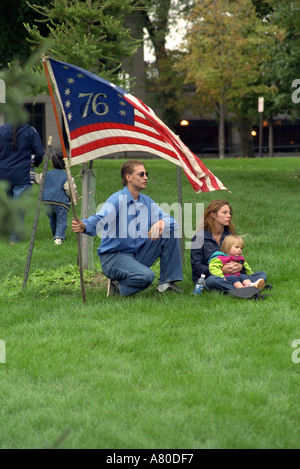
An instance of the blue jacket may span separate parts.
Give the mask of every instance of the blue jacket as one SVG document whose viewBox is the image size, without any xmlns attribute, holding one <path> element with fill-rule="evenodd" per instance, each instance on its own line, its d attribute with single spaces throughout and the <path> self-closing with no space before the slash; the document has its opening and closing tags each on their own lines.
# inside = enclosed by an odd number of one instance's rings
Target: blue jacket
<svg viewBox="0 0 300 469">
<path fill-rule="evenodd" d="M 227 235 L 231 234 L 228 228 L 229 227 L 225 227 L 219 245 L 213 237 L 210 230 L 198 231 L 192 240 L 191 258 L 192 274 L 192 279 L 195 283 L 200 277 L 203 273 L 207 278 L 210 274 L 208 266 L 209 259 L 214 252 L 221 250 L 221 245 L 224 239 Z"/>
<path fill-rule="evenodd" d="M 71 204 L 70 199 L 66 193 L 63 186 L 68 180 L 66 172 L 63 170 L 57 169 L 53 169 L 48 171 L 46 175 L 45 184 L 42 197 L 42 201 L 49 204 L 56 205 L 62 205 L 69 210 Z"/>
<path fill-rule="evenodd" d="M 0 127 L 0 180 L 8 181 L 13 186 L 30 184 L 30 172 L 31 154 L 35 155 L 35 167 L 39 166 L 43 160 L 44 152 L 43 146 L 39 134 L 34 128 L 27 124 L 21 124 L 18 129 L 17 138 L 17 148 L 15 151 L 12 147 L 12 124 L 6 124 L 1 126 Z"/>
</svg>

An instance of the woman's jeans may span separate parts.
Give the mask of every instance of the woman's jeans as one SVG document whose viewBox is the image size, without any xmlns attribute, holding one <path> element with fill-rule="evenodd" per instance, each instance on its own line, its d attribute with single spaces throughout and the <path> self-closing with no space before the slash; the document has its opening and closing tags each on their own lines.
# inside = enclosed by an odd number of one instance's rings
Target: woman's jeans
<svg viewBox="0 0 300 469">
<path fill-rule="evenodd" d="M 156 274 L 149 268 L 160 256 L 160 277 L 159 284 L 183 280 L 181 256 L 179 238 L 160 238 L 155 241 L 148 239 L 139 249 L 137 253 L 109 253 L 99 254 L 103 272 L 107 277 L 118 281 L 121 295 L 128 296 L 136 293 L 148 287 L 153 281 Z"/>
<path fill-rule="evenodd" d="M 28 195 L 32 187 L 32 184 L 26 184 L 24 185 L 18 185 L 12 186 L 8 189 L 6 191 L 7 196 L 10 198 L 15 200 Z M 19 233 L 13 233 L 10 238 L 11 243 L 19 242 L 21 239 L 21 237 Z M 20 209 L 19 216 L 19 225 L 20 227 L 24 226 L 25 211 L 21 210 Z"/>
<path fill-rule="evenodd" d="M 232 284 L 233 285 L 237 282 L 243 283 L 243 281 L 248 280 L 252 281 L 251 280 L 250 275 L 242 274 L 242 273 L 239 275 L 232 275 L 226 276 L 226 281 Z"/>
<path fill-rule="evenodd" d="M 225 291 L 229 290 L 234 289 L 234 287 L 231 283 L 227 282 L 225 278 L 211 275 L 206 278 L 205 283 L 207 289 L 210 290 L 216 290 Z M 250 282 L 254 282 L 260 278 L 263 278 L 266 283 L 267 277 L 267 276 L 265 272 L 261 271 L 255 273 L 248 276 L 248 278 L 252 281 Z M 236 277 L 238 282 L 238 277 Z"/>
</svg>

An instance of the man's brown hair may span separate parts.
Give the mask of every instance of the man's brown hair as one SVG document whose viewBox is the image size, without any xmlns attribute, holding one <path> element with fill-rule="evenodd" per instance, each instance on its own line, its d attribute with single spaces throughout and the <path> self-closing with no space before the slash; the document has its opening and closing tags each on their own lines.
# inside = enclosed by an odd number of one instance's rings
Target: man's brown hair
<svg viewBox="0 0 300 469">
<path fill-rule="evenodd" d="M 134 171 L 136 166 L 141 166 L 141 165 L 145 167 L 144 163 L 142 161 L 138 160 L 129 160 L 122 164 L 121 171 L 122 182 L 123 186 L 126 186 L 127 184 L 126 174 L 133 174 Z"/>
</svg>

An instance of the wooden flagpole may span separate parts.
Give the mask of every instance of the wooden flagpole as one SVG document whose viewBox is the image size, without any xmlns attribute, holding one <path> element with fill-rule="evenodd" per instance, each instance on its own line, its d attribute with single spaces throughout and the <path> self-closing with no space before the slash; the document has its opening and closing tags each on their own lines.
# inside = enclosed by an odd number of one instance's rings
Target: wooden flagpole
<svg viewBox="0 0 300 469">
<path fill-rule="evenodd" d="M 70 170 L 69 159 L 68 159 L 64 142 L 63 135 L 57 111 L 55 102 L 54 95 L 51 83 L 50 76 L 45 57 L 42 58 L 42 59 L 47 81 L 47 83 L 51 99 L 53 109 L 55 117 L 61 145 L 66 168 L 68 180 L 71 191 L 71 202 L 73 213 L 74 218 L 77 219 L 75 204 L 76 198 L 75 191 L 73 185 L 72 178 Z M 84 285 L 82 261 L 81 246 L 80 234 L 77 232 L 78 256 L 78 260 L 80 273 L 80 277 L 82 298 L 84 303 L 86 302 L 86 298 Z"/>
<path fill-rule="evenodd" d="M 26 287 L 29 274 L 30 267 L 32 256 L 35 239 L 38 222 L 39 218 L 42 196 L 44 188 L 46 175 L 48 167 L 48 164 L 52 148 L 52 136 L 49 136 L 48 141 L 48 145 L 45 156 L 44 160 L 44 164 L 41 183 L 40 186 L 38 200 L 38 207 L 37 205 L 33 226 L 32 231 L 29 248 L 27 258 L 24 275 L 23 280 L 23 289 Z"/>
<path fill-rule="evenodd" d="M 181 225 L 182 223 L 181 230 L 180 247 L 182 263 L 183 267 L 185 264 L 185 259 L 184 252 L 185 254 L 184 245 L 184 234 L 183 236 L 184 221 L 183 216 L 184 218 L 184 212 L 182 204 L 183 200 L 182 195 L 182 187 L 181 170 L 182 168 L 176 165 L 177 171 L 177 199 L 180 206 L 182 215 L 181 218 Z"/>
</svg>

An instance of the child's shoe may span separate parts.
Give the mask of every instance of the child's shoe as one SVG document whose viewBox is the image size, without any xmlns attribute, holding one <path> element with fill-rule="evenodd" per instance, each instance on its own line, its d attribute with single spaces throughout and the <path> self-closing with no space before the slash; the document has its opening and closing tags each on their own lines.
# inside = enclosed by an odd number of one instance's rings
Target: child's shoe
<svg viewBox="0 0 300 469">
<path fill-rule="evenodd" d="M 64 244 L 64 240 L 61 238 L 56 238 L 55 237 L 54 242 L 56 245 L 60 245 Z"/>
<path fill-rule="evenodd" d="M 255 282 L 251 283 L 250 286 L 253 286 L 259 289 L 259 290 L 263 290 L 265 286 L 265 282 L 264 279 L 261 278 L 259 279 Z"/>
</svg>

